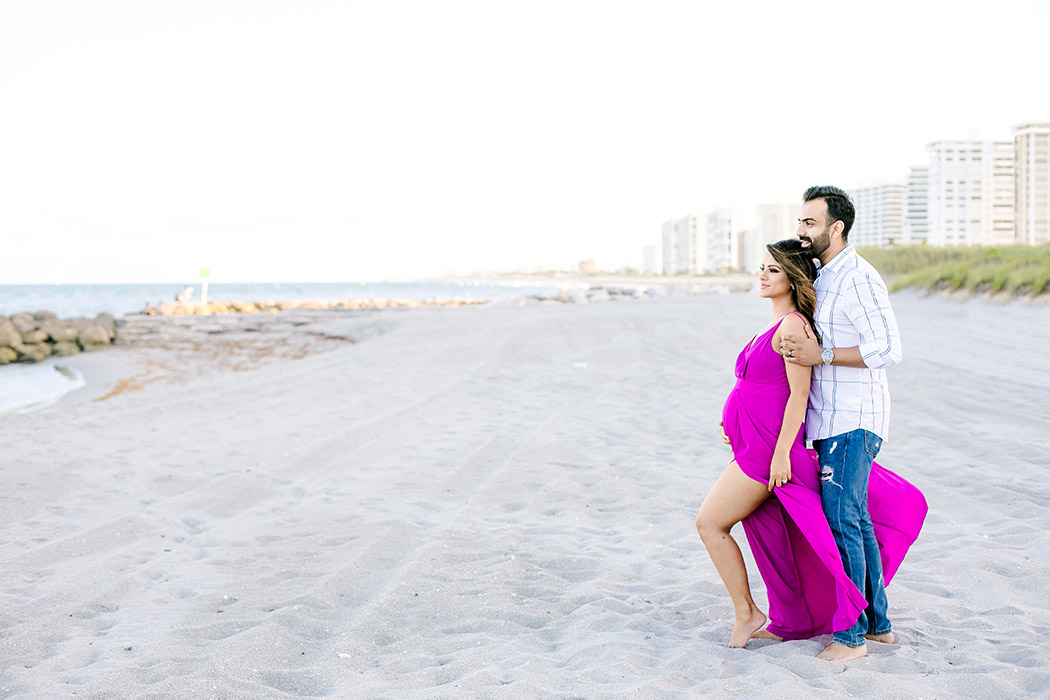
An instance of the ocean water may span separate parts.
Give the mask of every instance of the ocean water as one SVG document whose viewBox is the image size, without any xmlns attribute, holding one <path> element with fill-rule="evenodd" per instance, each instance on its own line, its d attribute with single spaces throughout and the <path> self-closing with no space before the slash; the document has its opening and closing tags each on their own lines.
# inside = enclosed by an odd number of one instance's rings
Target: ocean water
<svg viewBox="0 0 1050 700">
<path fill-rule="evenodd" d="M 400 299 L 421 301 L 429 298 L 475 300 L 497 300 L 537 293 L 551 293 L 566 286 L 549 281 L 531 282 L 508 282 L 503 283 L 449 282 L 316 283 L 272 283 L 209 284 L 208 295 L 212 300 L 233 301 L 333 301 L 355 299 Z M 64 318 L 79 316 L 93 317 L 107 311 L 117 317 L 142 310 L 148 302 L 152 306 L 173 300 L 187 286 L 176 284 L 91 284 L 87 285 L 0 285 L 0 315 L 49 310 Z M 200 301 L 200 284 L 193 287 L 192 301 Z"/>
<path fill-rule="evenodd" d="M 15 364 L 0 367 L 0 415 L 7 413 L 20 413 L 44 408 L 55 403 L 68 393 L 86 385 L 83 377 L 75 369 L 56 366 L 49 361 L 38 365 Z"/>
</svg>

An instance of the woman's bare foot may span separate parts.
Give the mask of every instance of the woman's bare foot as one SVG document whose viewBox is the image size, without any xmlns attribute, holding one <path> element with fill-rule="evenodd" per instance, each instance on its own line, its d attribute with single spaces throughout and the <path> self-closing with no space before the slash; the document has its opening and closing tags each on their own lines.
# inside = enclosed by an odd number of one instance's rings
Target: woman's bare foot
<svg viewBox="0 0 1050 700">
<path fill-rule="evenodd" d="M 766 629 L 759 629 L 751 635 L 751 639 L 772 639 L 778 641 L 783 641 L 783 638 L 776 635 L 770 632 Z"/>
<path fill-rule="evenodd" d="M 730 648 L 744 648 L 748 642 L 756 632 L 764 627 L 767 621 L 766 615 L 755 610 L 748 619 L 736 619 L 728 646 Z"/>
<path fill-rule="evenodd" d="M 866 639 L 892 645 L 895 641 L 895 636 L 893 632 L 887 632 L 887 633 L 875 635 L 871 635 L 867 634 L 863 635 Z"/>
<path fill-rule="evenodd" d="M 817 654 L 817 658 L 830 661 L 845 662 L 866 656 L 866 645 L 862 645 L 858 647 L 849 647 L 840 643 L 833 642 L 821 652 Z"/>
</svg>

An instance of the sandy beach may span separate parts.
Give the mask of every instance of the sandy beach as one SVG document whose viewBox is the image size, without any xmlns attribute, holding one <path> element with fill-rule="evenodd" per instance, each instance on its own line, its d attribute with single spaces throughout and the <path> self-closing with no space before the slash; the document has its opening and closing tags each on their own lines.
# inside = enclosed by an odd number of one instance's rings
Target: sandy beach
<svg viewBox="0 0 1050 700">
<path fill-rule="evenodd" d="M 769 303 L 745 293 L 586 303 L 324 313 L 263 330 L 205 329 L 192 337 L 125 346 L 69 359 L 89 383 L 53 408 L 0 418 L 0 698 L 840 698 L 917 699 L 1050 697 L 1050 370 L 1050 306 L 953 300 L 904 293 L 893 296 L 906 357 L 889 375 L 894 402 L 891 433 L 878 460 L 922 488 L 931 507 L 925 528 L 887 591 L 899 643 L 869 646 L 869 657 L 844 665 L 813 658 L 831 637 L 783 643 L 755 640 L 746 650 L 725 649 L 732 620 L 730 601 L 692 525 L 696 509 L 730 458 L 717 426 L 738 350 L 769 320 Z M 755 599 L 765 601 L 764 588 L 749 557 Z"/>
</svg>

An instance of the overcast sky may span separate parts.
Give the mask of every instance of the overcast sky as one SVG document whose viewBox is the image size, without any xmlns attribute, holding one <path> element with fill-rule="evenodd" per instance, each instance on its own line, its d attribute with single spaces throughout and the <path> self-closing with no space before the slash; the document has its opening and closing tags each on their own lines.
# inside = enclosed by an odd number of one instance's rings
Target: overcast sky
<svg viewBox="0 0 1050 700">
<path fill-rule="evenodd" d="M 367 281 L 571 265 L 590 257 L 605 269 L 641 264 L 642 246 L 657 242 L 662 220 L 724 205 L 735 206 L 740 229 L 760 201 L 795 201 L 808 184 L 856 185 L 903 178 L 910 165 L 924 164 L 928 141 L 970 137 L 1007 138 L 1017 123 L 1050 120 L 1049 2 L 1005 0 L 973 10 L 958 2 L 575 2 L 309 1 L 0 1 L 0 283 L 193 281 L 203 266 L 219 281 Z"/>
</svg>

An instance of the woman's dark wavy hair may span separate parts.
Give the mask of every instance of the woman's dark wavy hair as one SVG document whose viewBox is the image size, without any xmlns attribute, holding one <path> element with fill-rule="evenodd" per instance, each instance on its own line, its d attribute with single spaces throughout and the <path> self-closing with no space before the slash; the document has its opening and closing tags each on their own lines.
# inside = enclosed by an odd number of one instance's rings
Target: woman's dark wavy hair
<svg viewBox="0 0 1050 700">
<path fill-rule="evenodd" d="M 820 342 L 814 321 L 816 301 L 813 283 L 817 275 L 817 269 L 810 250 L 802 246 L 798 238 L 783 240 L 767 245 L 767 249 L 786 274 L 792 286 L 791 293 L 796 308 L 803 316 L 809 324 L 815 338 Z"/>
</svg>

